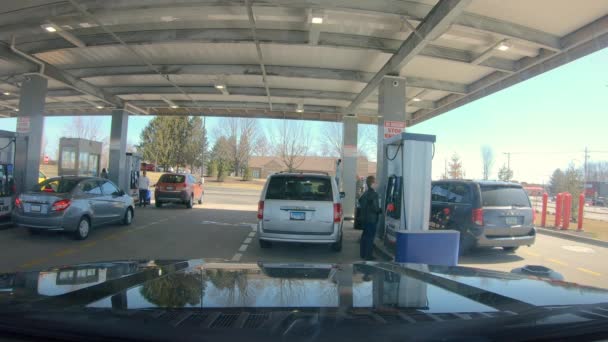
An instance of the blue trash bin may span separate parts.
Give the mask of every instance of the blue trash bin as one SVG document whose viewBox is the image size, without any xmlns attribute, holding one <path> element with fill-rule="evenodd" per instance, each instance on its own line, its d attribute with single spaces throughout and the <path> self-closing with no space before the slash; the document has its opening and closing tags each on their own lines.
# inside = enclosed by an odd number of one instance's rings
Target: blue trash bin
<svg viewBox="0 0 608 342">
<path fill-rule="evenodd" d="M 458 262 L 459 238 L 459 232 L 451 230 L 433 230 L 419 232 L 397 231 L 395 261 L 401 263 L 417 263 L 433 265 L 457 266 Z"/>
</svg>

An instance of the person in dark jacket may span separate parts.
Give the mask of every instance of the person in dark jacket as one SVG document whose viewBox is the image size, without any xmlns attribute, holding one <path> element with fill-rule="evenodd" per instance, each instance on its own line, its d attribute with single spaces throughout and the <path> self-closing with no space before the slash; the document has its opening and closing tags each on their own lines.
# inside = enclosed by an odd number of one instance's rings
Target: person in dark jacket
<svg viewBox="0 0 608 342">
<path fill-rule="evenodd" d="M 106 169 L 104 168 L 103 168 L 100 175 L 101 178 L 108 179 L 108 174 Z"/>
<path fill-rule="evenodd" d="M 363 231 L 360 243 L 360 258 L 367 260 L 374 260 L 373 253 L 373 243 L 376 232 L 376 228 L 378 220 L 378 216 L 381 212 L 378 193 L 374 190 L 375 182 L 376 181 L 374 176 L 367 176 L 366 181 L 367 189 L 359 199 L 360 213 L 360 219 L 363 225 Z"/>
</svg>

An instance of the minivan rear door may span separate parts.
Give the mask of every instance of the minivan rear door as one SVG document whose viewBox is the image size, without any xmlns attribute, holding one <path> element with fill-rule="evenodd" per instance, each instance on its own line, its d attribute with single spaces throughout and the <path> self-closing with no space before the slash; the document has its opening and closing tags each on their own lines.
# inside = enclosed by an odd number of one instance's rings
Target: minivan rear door
<svg viewBox="0 0 608 342">
<path fill-rule="evenodd" d="M 483 210 L 483 217 L 486 236 L 503 237 L 527 235 L 533 227 L 533 214 L 531 204 L 527 194 L 521 186 L 513 184 L 480 184 L 481 196 L 481 202 Z"/>
<path fill-rule="evenodd" d="M 269 233 L 283 234 L 316 235 L 331 234 L 333 230 L 334 206 L 331 179 L 325 176 L 295 175 L 278 175 L 270 178 L 265 195 L 264 204 L 263 226 L 265 231 Z"/>
</svg>

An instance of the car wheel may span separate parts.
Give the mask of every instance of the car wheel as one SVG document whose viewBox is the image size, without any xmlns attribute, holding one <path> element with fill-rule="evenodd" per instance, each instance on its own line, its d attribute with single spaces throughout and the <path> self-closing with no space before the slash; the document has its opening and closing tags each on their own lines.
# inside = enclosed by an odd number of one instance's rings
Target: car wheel
<svg viewBox="0 0 608 342">
<path fill-rule="evenodd" d="M 186 203 L 186 208 L 190 209 L 193 208 L 193 196 L 192 194 L 189 198 L 189 199 Z"/>
<path fill-rule="evenodd" d="M 155 206 L 158 208 L 162 207 L 162 202 L 158 201 L 155 201 Z"/>
<path fill-rule="evenodd" d="M 469 234 L 461 232 L 460 234 L 459 251 L 459 256 L 462 256 L 467 254 L 468 253 L 473 249 L 474 243 L 473 237 Z"/>
<path fill-rule="evenodd" d="M 204 193 L 201 193 L 201 195 L 199 199 L 198 198 L 198 203 L 199 205 L 203 204 L 204 197 Z"/>
<path fill-rule="evenodd" d="M 89 234 L 90 230 L 90 222 L 88 218 L 86 217 L 82 217 L 79 222 L 76 231 L 74 232 L 76 240 L 83 240 L 87 238 Z"/>
<path fill-rule="evenodd" d="M 331 247 L 332 251 L 339 252 L 342 250 L 342 236 L 341 234 L 339 241 L 335 242 L 336 243 L 331 244 Z"/>
<path fill-rule="evenodd" d="M 128 207 L 123 218 L 123 222 L 121 222 L 125 225 L 129 225 L 132 223 L 133 215 L 133 209 L 130 207 Z"/>
<path fill-rule="evenodd" d="M 510 253 L 514 253 L 519 247 L 502 247 L 505 252 Z"/>
<path fill-rule="evenodd" d="M 259 239 L 258 241 L 259 241 L 260 248 L 265 249 L 272 247 L 272 243 L 269 241 Z"/>
</svg>

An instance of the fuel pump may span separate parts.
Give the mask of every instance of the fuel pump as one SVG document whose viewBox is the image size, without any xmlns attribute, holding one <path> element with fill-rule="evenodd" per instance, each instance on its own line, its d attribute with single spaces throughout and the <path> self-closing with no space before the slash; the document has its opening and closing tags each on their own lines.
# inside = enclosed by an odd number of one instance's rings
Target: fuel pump
<svg viewBox="0 0 608 342">
<path fill-rule="evenodd" d="M 14 175 L 14 162 L 16 138 L 15 133 L 6 131 L 0 131 L 0 226 L 9 225 L 11 222 L 10 217 L 16 193 L 16 189 Z"/>
<path fill-rule="evenodd" d="M 436 137 L 432 135 L 403 133 L 384 140 L 384 156 L 387 161 L 384 175 L 379 175 L 384 178 L 381 184 L 386 184 L 385 197 L 382 202 L 384 206 L 384 231 L 383 242 L 386 248 L 393 252 L 397 262 L 450 265 L 456 265 L 458 260 L 458 248 L 459 232 L 447 230 L 442 231 L 434 230 L 429 231 L 429 222 L 431 198 L 432 161 Z"/>
<path fill-rule="evenodd" d="M 140 167 L 142 158 L 141 154 L 128 152 L 126 155 L 126 164 L 127 182 L 126 186 L 123 184 L 119 184 L 120 187 L 128 192 L 135 201 L 137 203 L 139 199 L 138 185 L 140 173 Z"/>
</svg>

